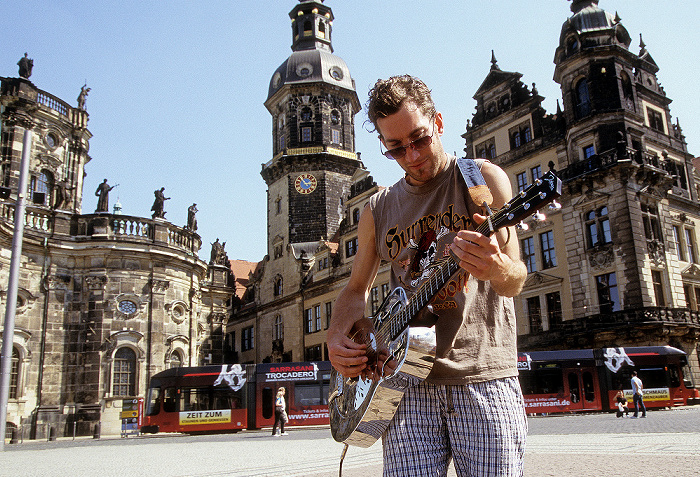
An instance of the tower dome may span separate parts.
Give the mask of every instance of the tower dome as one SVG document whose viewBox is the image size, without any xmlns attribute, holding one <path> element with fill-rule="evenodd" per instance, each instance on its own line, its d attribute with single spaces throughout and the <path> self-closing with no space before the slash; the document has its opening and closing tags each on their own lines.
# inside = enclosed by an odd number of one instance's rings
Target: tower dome
<svg viewBox="0 0 700 477">
<path fill-rule="evenodd" d="M 299 4 L 289 13 L 292 23 L 293 40 L 292 47 L 293 52 L 276 70 L 269 83 L 268 100 L 285 85 L 316 83 L 323 82 L 345 90 L 355 91 L 355 86 L 345 61 L 334 54 L 331 39 L 333 19 L 332 9 L 323 4 L 323 0 L 300 0 Z"/>
<path fill-rule="evenodd" d="M 559 46 L 555 58 L 555 63 L 586 49 L 596 47 L 616 45 L 628 49 L 631 42 L 631 38 L 628 32 L 622 24 L 618 15 L 607 12 L 598 6 L 599 0 L 572 0 L 571 10 L 574 14 L 565 21 L 562 27 Z"/>
</svg>

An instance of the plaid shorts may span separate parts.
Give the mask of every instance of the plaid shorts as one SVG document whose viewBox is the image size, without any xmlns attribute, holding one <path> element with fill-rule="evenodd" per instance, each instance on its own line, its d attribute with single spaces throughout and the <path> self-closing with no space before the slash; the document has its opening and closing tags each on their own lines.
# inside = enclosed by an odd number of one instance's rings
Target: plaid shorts
<svg viewBox="0 0 700 477">
<path fill-rule="evenodd" d="M 384 477 L 445 476 L 451 459 L 453 459 L 457 476 L 510 477 L 523 476 L 523 462 L 527 423 L 521 389 L 517 378 L 507 378 L 465 385 L 435 385 L 424 382 L 408 388 L 383 438 Z"/>
</svg>

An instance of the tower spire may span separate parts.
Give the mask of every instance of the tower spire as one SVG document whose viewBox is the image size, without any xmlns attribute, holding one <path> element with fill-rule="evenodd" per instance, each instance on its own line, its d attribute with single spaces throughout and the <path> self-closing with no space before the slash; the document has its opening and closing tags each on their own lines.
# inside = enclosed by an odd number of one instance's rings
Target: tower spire
<svg viewBox="0 0 700 477">
<path fill-rule="evenodd" d="M 331 34 L 333 19 L 333 14 L 331 8 L 323 4 L 323 0 L 299 0 L 299 4 L 289 13 L 292 23 L 293 38 L 292 49 L 294 51 L 314 49 L 321 49 L 333 52 L 331 40 Z"/>
</svg>

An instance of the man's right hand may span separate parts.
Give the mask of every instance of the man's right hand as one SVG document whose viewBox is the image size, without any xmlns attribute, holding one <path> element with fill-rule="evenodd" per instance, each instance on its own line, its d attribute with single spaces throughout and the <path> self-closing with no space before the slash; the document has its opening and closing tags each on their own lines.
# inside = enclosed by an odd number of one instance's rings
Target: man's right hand
<svg viewBox="0 0 700 477">
<path fill-rule="evenodd" d="M 338 373 L 346 377 L 358 377 L 366 367 L 368 359 L 366 355 L 366 345 L 357 343 L 351 339 L 343 332 L 330 327 L 327 331 L 327 344 L 329 356 L 332 365 Z"/>
</svg>

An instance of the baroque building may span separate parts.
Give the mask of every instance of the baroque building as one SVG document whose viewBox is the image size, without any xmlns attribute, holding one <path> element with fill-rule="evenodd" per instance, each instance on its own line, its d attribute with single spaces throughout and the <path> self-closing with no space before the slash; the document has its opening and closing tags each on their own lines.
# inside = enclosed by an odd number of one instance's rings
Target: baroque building
<svg viewBox="0 0 700 477">
<path fill-rule="evenodd" d="M 464 133 L 466 157 L 487 157 L 508 172 L 517 193 L 552 168 L 565 183 L 560 203 L 523 222 L 518 232 L 522 257 L 529 271 L 523 294 L 516 298 L 520 350 L 599 348 L 615 346 L 670 345 L 686 351 L 697 383 L 699 379 L 700 293 L 697 234 L 700 223 L 699 179 L 677 118 L 674 124 L 669 107 L 671 101 L 658 80 L 659 68 L 640 36 L 639 53 L 630 50 L 631 38 L 620 17 L 600 9 L 598 0 L 574 0 L 571 6 L 573 15 L 564 22 L 554 57 L 554 79 L 561 87 L 562 103 L 554 114 L 546 114 L 535 85 L 530 88 L 522 82 L 520 73 L 501 71 L 493 54 L 491 70 L 475 94 L 476 110 Z"/>
<path fill-rule="evenodd" d="M 122 400 L 144 397 L 150 376 L 172 366 L 223 362 L 224 327 L 233 290 L 228 260 L 222 248 L 209 264 L 197 257 L 202 243 L 194 221 L 182 228 L 159 217 L 141 218 L 122 214 L 118 202 L 109 213 L 107 178 L 98 188 L 98 210 L 85 214 L 82 209 L 84 166 L 90 161 L 88 119 L 84 87 L 76 107 L 34 85 L 29 79 L 33 63 L 23 69 L 20 61 L 20 77 L 1 77 L 0 102 L 0 299 L 5 310 L 22 156 L 28 154 L 28 192 L 19 273 L 7 422 L 9 429 L 20 428 L 26 438 L 42 438 L 48 431 L 58 436 L 99 432 L 119 433 Z M 26 131 L 30 140 L 23 142 Z"/>
</svg>

